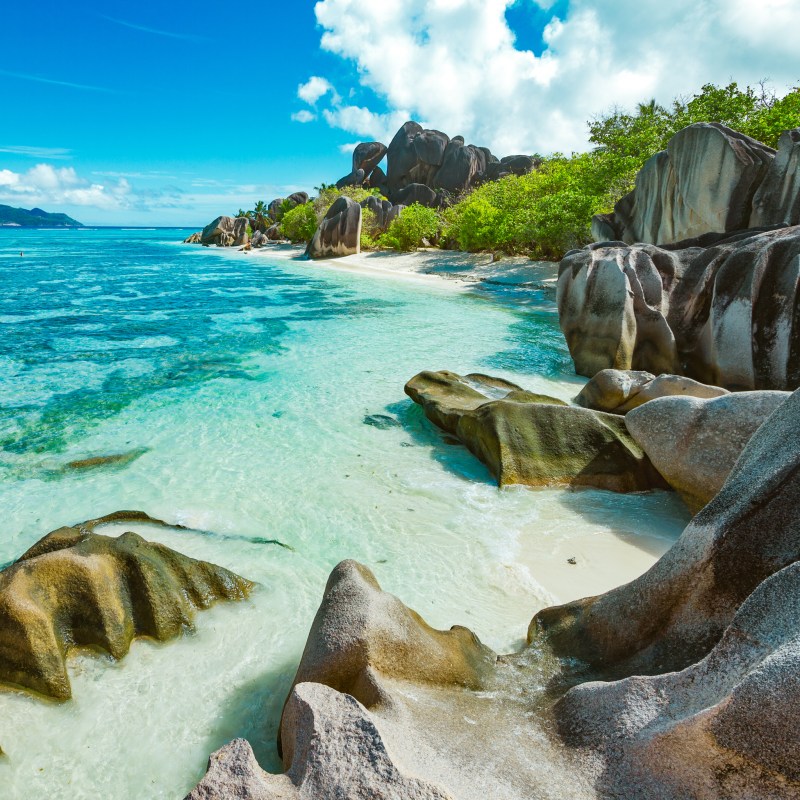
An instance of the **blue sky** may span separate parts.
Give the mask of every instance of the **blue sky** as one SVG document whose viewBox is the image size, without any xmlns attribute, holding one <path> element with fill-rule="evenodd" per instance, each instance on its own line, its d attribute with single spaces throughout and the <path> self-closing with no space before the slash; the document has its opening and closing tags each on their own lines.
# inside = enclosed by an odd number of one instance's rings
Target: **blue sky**
<svg viewBox="0 0 800 800">
<path fill-rule="evenodd" d="M 800 23 L 800 5 L 793 0 L 765 0 L 756 14 L 745 0 L 618 0 L 614 3 L 591 0 L 327 0 L 223 6 L 209 2 L 67 3 L 43 0 L 34 6 L 6 3 L 0 30 L 0 203 L 64 211 L 89 224 L 203 224 L 215 215 L 339 178 L 349 170 L 348 147 L 361 139 L 386 138 L 408 117 L 489 146 L 499 153 L 585 149 L 585 120 L 617 103 L 625 106 L 654 95 L 663 101 L 712 80 L 754 82 L 767 76 L 780 91 L 800 80 L 800 68 L 792 38 Z"/>
</svg>

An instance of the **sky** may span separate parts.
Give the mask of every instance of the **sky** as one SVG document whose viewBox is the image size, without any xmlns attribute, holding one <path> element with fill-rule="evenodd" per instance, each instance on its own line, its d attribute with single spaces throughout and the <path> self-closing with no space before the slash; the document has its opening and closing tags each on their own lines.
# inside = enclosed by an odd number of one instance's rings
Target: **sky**
<svg viewBox="0 0 800 800">
<path fill-rule="evenodd" d="M 205 0 L 140 0 L 136 3 L 39 0 L 36 4 L 5 3 L 0 28 L 0 204 L 64 212 L 89 225 L 182 225 L 200 227 L 216 216 L 338 179 L 350 171 L 350 152 L 358 141 L 377 139 L 387 144 L 398 127 L 409 118 L 492 149 L 497 155 L 588 150 L 586 121 L 615 107 L 628 108 L 653 97 L 665 104 L 678 95 L 689 96 L 707 82 L 751 84 L 767 78 L 779 94 L 800 83 L 800 53 L 796 46 L 800 9 L 798 0 L 516 0 L 289 0 L 225 6 Z"/>
</svg>

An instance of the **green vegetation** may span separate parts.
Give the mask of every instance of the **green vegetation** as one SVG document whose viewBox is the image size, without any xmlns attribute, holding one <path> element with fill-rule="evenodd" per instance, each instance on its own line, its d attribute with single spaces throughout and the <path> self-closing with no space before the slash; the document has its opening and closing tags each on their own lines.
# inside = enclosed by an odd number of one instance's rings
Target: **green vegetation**
<svg viewBox="0 0 800 800">
<path fill-rule="evenodd" d="M 590 242 L 591 215 L 612 210 L 614 203 L 633 188 L 636 173 L 650 156 L 665 148 L 670 138 L 682 128 L 696 122 L 719 122 L 774 147 L 781 132 L 800 125 L 800 87 L 779 99 L 761 87 L 759 91 L 732 83 L 724 88 L 709 83 L 689 100 L 677 99 L 668 110 L 653 101 L 640 104 L 634 114 L 616 110 L 589 123 L 590 140 L 596 147 L 592 152 L 567 156 L 558 153 L 545 158 L 540 168 L 523 177 L 510 176 L 477 188 L 444 213 L 443 239 L 446 244 L 466 250 L 500 250 L 510 253 L 525 253 L 535 258 L 558 259 L 568 250 Z"/>
<path fill-rule="evenodd" d="M 410 251 L 424 245 L 423 240 L 431 241 L 438 236 L 441 226 L 441 220 L 436 210 L 415 203 L 405 208 L 399 216 L 393 220 L 386 232 L 377 240 L 380 246 L 401 251 Z"/>
<path fill-rule="evenodd" d="M 281 230 L 284 236 L 292 242 L 310 242 L 316 230 L 318 223 L 317 216 L 312 203 L 306 203 L 287 210 L 282 217 Z"/>
<path fill-rule="evenodd" d="M 761 84 L 757 89 L 730 84 L 724 87 L 708 84 L 690 98 L 678 98 L 667 107 L 653 101 L 642 103 L 631 113 L 617 109 L 588 123 L 589 138 L 595 148 L 589 153 L 555 154 L 541 159 L 542 165 L 526 176 L 510 176 L 485 184 L 462 196 L 454 205 L 442 212 L 415 204 L 405 209 L 383 234 L 373 213 L 366 209 L 362 213 L 361 249 L 388 248 L 405 251 L 421 246 L 424 240 L 467 251 L 488 250 L 558 260 L 567 250 L 590 243 L 591 216 L 613 210 L 614 203 L 633 188 L 637 173 L 647 159 L 665 147 L 672 135 L 694 122 L 719 122 L 775 148 L 780 132 L 800 125 L 800 86 L 779 99 Z M 276 214 L 284 236 L 295 242 L 309 242 L 334 200 L 343 195 L 359 203 L 372 195 L 380 196 L 379 190 L 350 187 L 340 189 L 324 183 L 317 188 L 318 195 L 306 205 L 294 207 L 286 200 Z M 250 218 L 254 229 L 261 227 L 268 217 L 266 204 L 259 202 L 253 211 L 237 213 Z"/>
<path fill-rule="evenodd" d="M 49 213 L 37 208 L 29 210 L 4 205 L 0 205 L 0 226 L 25 227 L 35 228 L 70 227 L 84 227 L 81 223 L 63 213 Z"/>
</svg>

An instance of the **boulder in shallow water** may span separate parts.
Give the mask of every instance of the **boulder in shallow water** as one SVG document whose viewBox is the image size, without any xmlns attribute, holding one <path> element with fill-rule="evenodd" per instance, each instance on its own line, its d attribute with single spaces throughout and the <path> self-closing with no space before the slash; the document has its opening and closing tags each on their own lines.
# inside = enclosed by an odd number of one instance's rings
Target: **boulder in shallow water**
<svg viewBox="0 0 800 800">
<path fill-rule="evenodd" d="M 597 373 L 583 388 L 575 399 L 576 404 L 590 409 L 612 413 L 623 414 L 657 398 L 671 396 L 682 396 L 704 398 L 711 398 L 725 395 L 730 393 L 723 388 L 700 383 L 684 376 L 668 375 L 655 376 L 645 371 L 632 371 L 605 369 Z"/>
<path fill-rule="evenodd" d="M 488 467 L 500 485 L 523 484 L 534 486 L 568 485 L 597 487 L 621 492 L 640 491 L 653 488 L 666 488 L 666 484 L 628 432 L 621 417 L 569 406 L 560 400 L 528 392 L 507 381 L 480 375 L 461 376 L 448 372 L 422 372 L 406 383 L 405 392 L 420 405 L 432 422 L 455 436 Z"/>
<path fill-rule="evenodd" d="M 729 394 L 711 399 L 673 396 L 656 399 L 629 412 L 624 419 L 628 430 L 672 488 L 679 492 L 691 510 L 696 512 L 712 499 L 721 488 L 747 443 L 755 432 L 791 394 L 769 390 Z"/>
<path fill-rule="evenodd" d="M 152 521 L 145 515 L 120 511 L 113 515 L 51 532 L 26 552 L 18 561 L 0 572 L 0 682 L 63 701 L 72 695 L 66 666 L 68 654 L 75 646 L 102 649 L 118 660 L 127 654 L 133 639 L 144 635 L 163 642 L 178 636 L 192 624 L 197 609 L 206 609 L 219 600 L 241 600 L 249 594 L 253 584 L 229 571 L 203 561 L 197 561 L 130 532 L 114 539 L 91 532 L 95 527 L 109 521 Z"/>
<path fill-rule="evenodd" d="M 185 239 L 184 238 L 183 243 L 192 244 L 201 243 L 202 239 L 202 232 L 195 232 Z"/>
<path fill-rule="evenodd" d="M 316 231 L 306 250 L 306 255 L 311 259 L 334 258 L 360 253 L 360 240 L 362 220 L 362 210 L 360 205 L 348 197 L 340 196 L 331 206 Z"/>
</svg>

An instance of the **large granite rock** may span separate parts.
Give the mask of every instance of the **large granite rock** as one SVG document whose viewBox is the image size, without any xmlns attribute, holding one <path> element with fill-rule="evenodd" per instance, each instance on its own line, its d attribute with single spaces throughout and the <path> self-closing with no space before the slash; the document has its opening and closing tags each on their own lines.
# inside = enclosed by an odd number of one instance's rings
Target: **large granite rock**
<svg viewBox="0 0 800 800">
<path fill-rule="evenodd" d="M 66 664 L 71 649 L 78 647 L 98 648 L 119 660 L 126 655 L 134 638 L 144 635 L 162 642 L 176 637 L 191 626 L 197 609 L 206 609 L 219 600 L 241 600 L 248 595 L 254 584 L 222 568 L 190 558 L 130 532 L 113 539 L 92 532 L 97 526 L 114 521 L 158 522 L 138 512 L 121 512 L 51 532 L 0 573 L 0 682 L 63 701 L 72 695 Z"/>
<path fill-rule="evenodd" d="M 654 488 L 666 488 L 666 484 L 628 432 L 622 417 L 570 406 L 556 399 L 527 392 L 512 383 L 482 375 L 461 376 L 448 372 L 422 372 L 406 383 L 405 392 L 424 409 L 426 415 L 432 422 L 455 436 L 487 466 L 500 485 L 523 484 L 534 486 L 568 485 L 589 486 L 622 492 L 639 491 Z"/>
<path fill-rule="evenodd" d="M 363 170 L 368 177 L 383 159 L 387 152 L 387 148 L 383 143 L 372 141 L 374 142 L 363 142 L 357 145 L 353 153 L 352 168 L 353 172 Z"/>
<path fill-rule="evenodd" d="M 362 209 L 368 210 L 374 214 L 375 220 L 375 225 L 379 231 L 386 231 L 393 220 L 397 218 L 405 207 L 404 205 L 394 205 L 389 201 L 373 195 L 360 202 Z"/>
<path fill-rule="evenodd" d="M 706 385 L 685 377 L 665 374 L 657 377 L 645 371 L 630 371 L 610 369 L 604 369 L 597 373 L 582 389 L 574 401 L 577 405 L 599 411 L 622 414 L 660 397 L 675 396 L 705 398 L 719 397 L 728 394 L 728 391 L 720 387 Z"/>
<path fill-rule="evenodd" d="M 751 138 L 716 123 L 696 123 L 678 132 L 669 142 L 667 148 L 651 157 L 637 174 L 635 189 L 616 204 L 613 214 L 594 217 L 593 233 L 596 241 L 619 240 L 629 244 L 638 243 L 666 244 L 681 241 L 710 232 L 731 232 L 751 227 L 752 203 L 754 194 L 766 176 L 775 154 L 774 150 Z"/>
<path fill-rule="evenodd" d="M 783 133 L 779 140 L 777 153 L 753 198 L 751 215 L 749 223 L 750 227 L 767 226 L 775 224 L 794 225 L 800 224 L 800 127 Z"/>
<path fill-rule="evenodd" d="M 360 205 L 346 196 L 340 196 L 330 207 L 323 220 L 317 229 L 306 251 L 306 255 L 312 259 L 333 258 L 360 253 L 360 241 L 362 221 L 362 210 Z"/>
<path fill-rule="evenodd" d="M 530 638 L 584 664 L 584 678 L 602 678 L 571 688 L 556 706 L 560 735 L 584 753 L 592 753 L 599 797 L 676 800 L 692 797 L 726 800 L 774 800 L 800 797 L 800 750 L 794 732 L 800 723 L 800 449 L 800 393 L 794 392 L 753 436 L 720 493 L 689 525 L 676 545 L 642 578 L 604 595 L 542 612 L 532 622 Z"/>
<path fill-rule="evenodd" d="M 245 246 L 249 240 L 247 229 L 249 221 L 246 217 L 233 218 L 228 216 L 220 216 L 204 228 L 200 237 L 200 243 L 206 245 L 215 245 L 224 247 L 235 246 Z"/>
<path fill-rule="evenodd" d="M 790 395 L 786 392 L 770 391 L 755 391 L 731 394 L 710 399 L 683 396 L 663 397 L 636 408 L 626 415 L 625 422 L 630 433 L 672 488 L 679 492 L 691 510 L 696 513 L 718 493 L 747 443 L 755 432 Z"/>
<path fill-rule="evenodd" d="M 486 152 L 482 149 L 473 145 L 466 145 L 462 136 L 455 136 L 447 145 L 441 165 L 432 180 L 433 188 L 453 192 L 465 191 L 472 187 L 480 176 L 485 172 L 487 164 Z"/>
<path fill-rule="evenodd" d="M 603 595 L 544 610 L 534 617 L 529 630 L 529 640 L 547 643 L 557 654 L 580 660 L 590 676 L 606 680 L 637 675 L 652 675 L 681 670 L 703 659 L 719 641 L 742 604 L 763 580 L 800 559 L 800 448 L 796 447 L 800 436 L 800 392 L 793 393 L 753 435 L 720 492 L 695 517 L 672 548 L 643 577 Z M 643 413 L 657 403 L 673 403 L 675 399 L 663 399 L 641 407 L 636 413 Z M 709 403 L 727 402 L 727 397 Z"/>
<path fill-rule="evenodd" d="M 330 577 L 281 720 L 282 755 L 286 774 L 269 777 L 256 766 L 249 747 L 239 739 L 212 756 L 207 776 L 189 796 L 190 800 L 266 799 L 347 800 L 484 800 L 488 798 L 558 800 L 588 800 L 593 796 L 585 779 L 572 771 L 561 750 L 552 747 L 541 729 L 520 727 L 530 724 L 530 695 L 509 688 L 520 667 L 503 662 L 466 628 L 437 631 L 398 599 L 382 591 L 370 570 L 350 560 L 337 566 Z"/>
<path fill-rule="evenodd" d="M 798 274 L 800 259 L 800 225 L 763 231 L 748 231 L 728 237 L 709 237 L 663 248 L 645 244 L 628 246 L 618 242 L 596 244 L 567 254 L 560 264 L 557 294 L 560 322 L 578 373 L 591 377 L 606 368 L 686 375 L 700 382 L 736 389 L 793 389 L 800 385 L 800 319 L 796 310 L 800 301 Z"/>
</svg>

